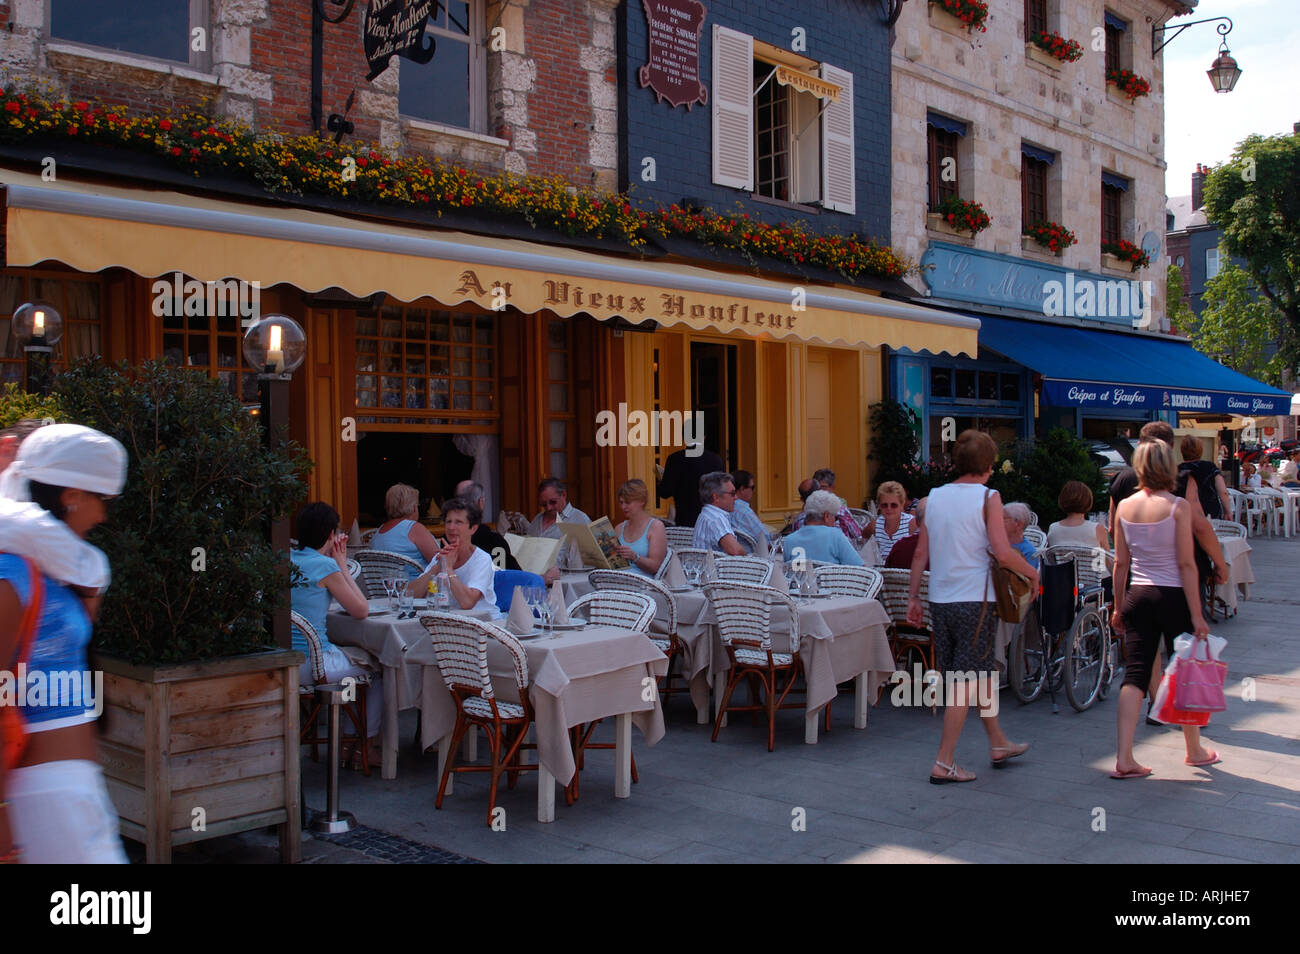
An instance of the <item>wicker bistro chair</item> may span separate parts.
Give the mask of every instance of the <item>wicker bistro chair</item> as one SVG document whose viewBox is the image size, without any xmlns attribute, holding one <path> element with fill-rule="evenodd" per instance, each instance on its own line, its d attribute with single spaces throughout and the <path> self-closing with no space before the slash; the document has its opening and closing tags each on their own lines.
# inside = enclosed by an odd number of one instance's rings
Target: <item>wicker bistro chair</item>
<svg viewBox="0 0 1300 954">
<path fill-rule="evenodd" d="M 522 749 L 534 747 L 524 742 L 533 721 L 533 714 L 528 695 L 528 665 L 525 651 L 516 638 L 502 628 L 473 618 L 447 614 L 425 614 L 418 618 L 429 633 L 439 668 L 457 706 L 457 716 L 434 806 L 441 808 L 448 780 L 453 772 L 489 772 L 491 776 L 489 792 L 488 823 L 492 822 L 500 776 L 508 772 L 508 787 L 513 788 L 519 771 L 537 771 L 539 764 L 524 764 L 521 759 Z M 500 701 L 496 698 L 487 658 L 488 640 L 498 641 L 511 657 L 519 702 Z M 467 731 L 480 727 L 487 733 L 491 765 L 485 766 L 468 764 L 456 765 L 461 741 Z"/>
<path fill-rule="evenodd" d="M 633 572 L 597 569 L 591 572 L 588 578 L 595 591 L 615 590 L 645 595 L 652 599 L 656 605 L 655 618 L 651 620 L 648 636 L 656 646 L 668 659 L 668 668 L 658 690 L 662 699 L 671 693 L 687 691 L 687 686 L 672 687 L 673 663 L 681 652 L 677 631 L 678 627 L 677 598 L 657 579 L 652 579 Z"/>
<path fill-rule="evenodd" d="M 665 531 L 668 547 L 675 551 L 683 549 L 692 548 L 694 544 L 694 528 L 682 526 L 665 526 Z"/>
<path fill-rule="evenodd" d="M 1031 510 L 1030 513 L 1030 526 L 1037 527 L 1039 526 L 1039 518 L 1037 514 Z"/>
<path fill-rule="evenodd" d="M 363 774 L 368 778 L 370 773 L 367 742 L 368 736 L 366 700 L 370 677 L 366 674 L 355 678 L 356 695 L 351 702 L 338 701 L 331 698 L 327 704 L 322 699 L 330 695 L 329 690 L 342 690 L 342 685 L 326 683 L 321 637 L 310 622 L 299 613 L 290 611 L 291 622 L 300 632 L 306 641 L 311 668 L 311 679 L 309 683 L 299 683 L 299 697 L 301 721 L 300 744 L 310 746 L 313 761 L 319 761 L 319 748 L 323 745 L 328 746 L 328 737 L 319 727 L 322 705 L 339 705 L 342 714 L 346 715 L 354 731 L 340 736 L 339 745 L 351 745 L 360 752 Z"/>
<path fill-rule="evenodd" d="M 369 599 L 378 599 L 388 595 L 384 592 L 383 579 L 406 578 L 408 570 L 413 570 L 416 576 L 421 575 L 426 568 L 417 561 L 406 556 L 388 551 L 363 549 L 356 552 L 355 558 L 362 568 L 362 587 Z"/>
<path fill-rule="evenodd" d="M 1047 535 L 1039 526 L 1027 526 L 1024 531 L 1024 539 L 1030 543 L 1034 547 L 1035 551 L 1041 553 L 1047 546 Z"/>
<path fill-rule="evenodd" d="M 347 558 L 346 563 L 349 574 L 354 581 L 361 585 L 363 569 L 360 563 L 354 558 Z"/>
<path fill-rule="evenodd" d="M 848 508 L 851 515 L 861 528 L 865 531 L 866 527 L 870 524 L 873 518 L 868 510 L 860 508 Z"/>
<path fill-rule="evenodd" d="M 1212 518 L 1210 521 L 1216 535 L 1222 537 L 1238 537 L 1243 538 L 1247 536 L 1245 528 L 1241 524 L 1231 520 L 1217 519 Z"/>
<path fill-rule="evenodd" d="M 688 547 L 679 548 L 672 548 L 671 552 L 676 555 L 684 571 L 689 573 L 691 566 L 699 566 L 701 574 L 701 582 L 703 582 L 703 575 L 707 555 L 713 551 Z M 721 554 L 713 553 L 715 568 Z M 661 572 L 666 569 L 667 560 L 661 568 Z"/>
<path fill-rule="evenodd" d="M 769 587 L 733 582 L 716 582 L 704 585 L 704 591 L 713 608 L 720 636 L 731 663 L 729 675 L 715 721 L 712 740 L 716 741 L 725 714 L 729 711 L 766 712 L 768 724 L 768 751 L 774 751 L 775 717 L 777 709 L 805 708 L 802 704 L 785 702 L 802 671 L 802 663 L 797 650 L 797 609 L 790 596 Z M 772 651 L 771 626 L 774 608 L 789 613 L 792 651 L 783 653 Z M 749 706 L 731 706 L 731 696 L 742 678 L 748 678 L 752 685 L 761 686 L 762 702 L 755 696 Z"/>
<path fill-rule="evenodd" d="M 896 664 L 904 671 L 909 655 L 915 650 L 928 670 L 937 670 L 928 595 L 929 571 L 923 572 L 920 590 L 920 598 L 924 611 L 922 627 L 918 628 L 907 622 L 908 597 L 911 569 L 893 568 L 881 568 L 880 572 L 883 580 L 882 590 L 879 598 L 891 620 L 889 638 Z"/>
<path fill-rule="evenodd" d="M 818 566 L 814 572 L 814 586 L 818 592 L 872 599 L 876 598 L 882 588 L 883 580 L 880 569 L 866 567 L 831 565 Z"/>
<path fill-rule="evenodd" d="M 714 557 L 719 581 L 734 582 L 764 586 L 768 585 L 774 568 L 772 562 L 758 557 L 748 556 L 729 557 L 728 556 Z"/>
<path fill-rule="evenodd" d="M 614 588 L 606 588 L 587 593 L 570 604 L 568 611 L 571 617 L 584 618 L 591 624 L 617 627 L 647 634 L 656 612 L 656 601 L 647 594 Z M 572 728 L 576 766 L 579 773 L 583 769 L 587 749 L 615 749 L 614 743 L 595 743 L 590 740 L 595 727 L 603 720 L 598 719 L 585 725 L 580 724 Z M 572 796 L 576 799 L 579 794 L 578 774 L 575 774 L 572 784 Z M 631 773 L 633 782 L 639 782 L 634 756 L 631 760 Z M 621 575 L 629 575 L 622 571 L 592 571 Z"/>
<path fill-rule="evenodd" d="M 746 550 L 747 554 L 753 555 L 758 552 L 758 544 L 754 537 L 746 532 L 733 527 L 732 532 L 742 547 Z"/>
</svg>

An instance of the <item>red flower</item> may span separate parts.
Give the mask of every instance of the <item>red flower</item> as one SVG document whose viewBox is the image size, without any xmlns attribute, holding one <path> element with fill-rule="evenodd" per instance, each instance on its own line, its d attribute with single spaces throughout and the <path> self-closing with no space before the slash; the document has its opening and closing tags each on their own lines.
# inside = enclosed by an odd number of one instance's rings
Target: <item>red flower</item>
<svg viewBox="0 0 1300 954">
<path fill-rule="evenodd" d="M 8 111 L 15 114 L 21 112 L 21 105 L 17 102 L 12 101 L 5 104 L 5 109 Z"/>
<path fill-rule="evenodd" d="M 80 112 L 84 112 L 88 110 L 90 106 L 85 102 L 79 101 L 73 104 L 73 109 Z"/>
<path fill-rule="evenodd" d="M 177 146 L 173 146 L 170 150 L 170 154 L 174 156 L 180 156 L 182 153 L 182 149 Z"/>
<path fill-rule="evenodd" d="M 74 136 L 77 134 L 79 127 L 75 124 L 70 124 L 67 129 L 68 134 Z"/>
<path fill-rule="evenodd" d="M 159 128 L 164 131 L 169 131 L 172 127 L 171 121 L 166 119 L 161 119 L 158 124 Z"/>
</svg>

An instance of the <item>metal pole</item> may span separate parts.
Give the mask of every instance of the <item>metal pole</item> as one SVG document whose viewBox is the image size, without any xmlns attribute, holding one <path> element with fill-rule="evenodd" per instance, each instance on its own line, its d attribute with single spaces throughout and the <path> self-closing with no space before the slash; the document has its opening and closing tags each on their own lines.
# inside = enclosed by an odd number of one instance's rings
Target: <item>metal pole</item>
<svg viewBox="0 0 1300 954">
<path fill-rule="evenodd" d="M 258 374 L 260 409 L 264 446 L 275 450 L 283 444 L 289 425 L 289 375 Z M 291 649 L 290 599 L 285 591 L 280 608 L 271 614 L 270 629 L 276 646 L 283 649 Z M 290 528 L 288 519 L 268 521 L 268 534 L 270 543 L 274 551 L 287 555 L 290 549 Z"/>
</svg>

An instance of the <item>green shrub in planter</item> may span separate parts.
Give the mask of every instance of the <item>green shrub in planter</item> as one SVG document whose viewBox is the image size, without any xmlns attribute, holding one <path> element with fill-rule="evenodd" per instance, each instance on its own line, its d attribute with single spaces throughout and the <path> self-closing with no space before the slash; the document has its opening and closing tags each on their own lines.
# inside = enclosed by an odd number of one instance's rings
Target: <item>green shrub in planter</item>
<svg viewBox="0 0 1300 954">
<path fill-rule="evenodd" d="M 1063 429 L 1055 428 L 1036 443 L 1031 451 L 1025 455 L 1019 467 L 1024 479 L 1024 496 L 1020 498 L 1039 516 L 1040 526 L 1045 530 L 1052 523 L 1065 517 L 1056 500 L 1067 481 L 1078 480 L 1086 484 L 1094 493 L 1094 509 L 1105 509 L 1107 486 L 1099 468 L 1089 454 L 1086 443 Z"/>
<path fill-rule="evenodd" d="M 89 537 L 108 554 L 114 576 L 95 629 L 95 649 L 137 663 L 174 663 L 212 659 L 271 648 L 264 617 L 278 602 L 288 581 L 288 563 L 269 546 L 267 520 L 283 518 L 305 495 L 310 462 L 302 448 L 292 444 L 275 451 L 264 448 L 259 424 L 219 382 L 166 362 L 149 362 L 139 367 L 83 362 L 59 377 L 56 391 L 68 419 L 109 433 L 126 447 L 129 458 L 128 480 L 120 498 L 109 506 L 109 520 Z"/>
<path fill-rule="evenodd" d="M 869 407 L 869 421 L 872 434 L 868 460 L 876 462 L 877 466 L 872 483 L 872 495 L 883 482 L 898 481 L 903 483 L 909 494 L 916 496 L 907 481 L 918 465 L 920 446 L 914 427 L 914 412 L 898 401 L 886 399 Z"/>
</svg>

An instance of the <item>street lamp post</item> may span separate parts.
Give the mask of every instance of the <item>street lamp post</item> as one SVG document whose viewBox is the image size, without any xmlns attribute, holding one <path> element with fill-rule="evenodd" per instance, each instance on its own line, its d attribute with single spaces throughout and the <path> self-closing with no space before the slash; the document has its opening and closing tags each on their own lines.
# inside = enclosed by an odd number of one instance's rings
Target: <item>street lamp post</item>
<svg viewBox="0 0 1300 954">
<path fill-rule="evenodd" d="M 293 373 L 304 361 L 306 348 L 305 334 L 297 322 L 285 315 L 271 314 L 252 324 L 245 333 L 242 348 L 246 362 L 257 371 L 263 439 L 265 446 L 274 449 L 284 443 L 289 427 L 289 386 Z M 285 599 L 272 616 L 271 629 L 276 645 L 284 649 L 291 649 L 290 606 Z M 288 519 L 272 520 L 269 527 L 270 543 L 277 553 L 288 553 L 290 546 L 290 529 Z"/>
<path fill-rule="evenodd" d="M 13 335 L 23 346 L 25 354 L 25 389 L 30 393 L 39 393 L 42 397 L 49 396 L 52 384 L 51 364 L 54 346 L 61 340 L 63 333 L 63 319 L 57 310 L 47 302 L 37 301 L 23 304 L 14 313 L 12 320 Z"/>
</svg>

